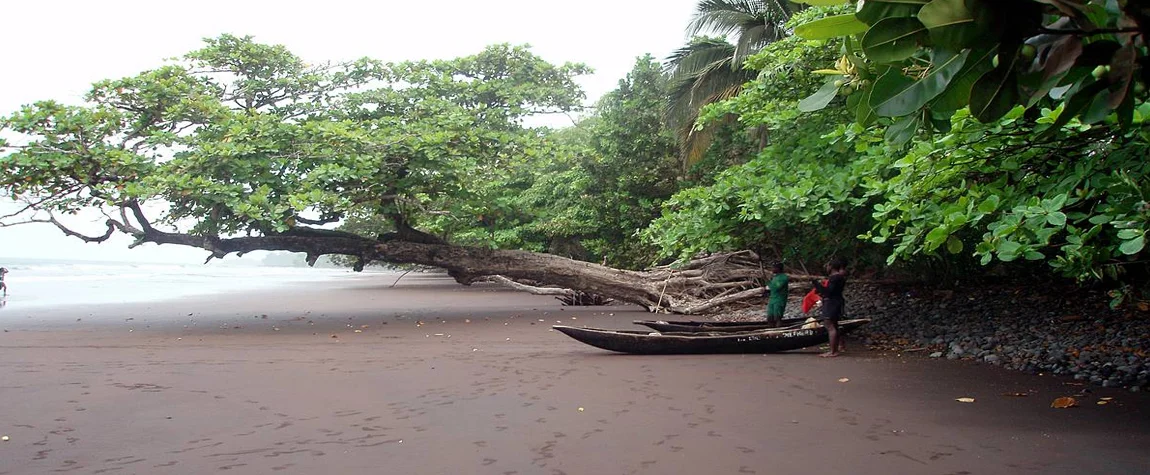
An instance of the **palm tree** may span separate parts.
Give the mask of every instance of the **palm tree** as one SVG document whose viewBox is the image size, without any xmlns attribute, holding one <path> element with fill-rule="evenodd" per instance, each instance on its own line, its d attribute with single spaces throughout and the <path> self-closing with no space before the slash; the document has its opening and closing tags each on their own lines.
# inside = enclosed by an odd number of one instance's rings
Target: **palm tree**
<svg viewBox="0 0 1150 475">
<path fill-rule="evenodd" d="M 700 109 L 705 105 L 735 96 L 740 92 L 743 84 L 754 78 L 756 72 L 743 69 L 745 59 L 770 43 L 789 36 L 784 24 L 803 6 L 791 4 L 783 0 L 701 0 L 686 32 L 692 38 L 687 45 L 675 51 L 667 60 L 665 68 L 670 77 L 672 86 L 667 109 L 667 121 L 678 130 L 682 161 L 686 169 L 700 160 L 710 143 L 714 127 L 698 130 L 694 127 Z M 704 34 L 720 35 L 719 37 L 699 36 Z"/>
</svg>

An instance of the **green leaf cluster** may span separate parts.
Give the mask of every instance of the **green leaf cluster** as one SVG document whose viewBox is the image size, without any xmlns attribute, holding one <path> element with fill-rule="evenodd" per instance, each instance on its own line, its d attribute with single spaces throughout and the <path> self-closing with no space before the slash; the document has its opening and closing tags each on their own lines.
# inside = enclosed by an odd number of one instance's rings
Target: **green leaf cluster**
<svg viewBox="0 0 1150 475">
<path fill-rule="evenodd" d="M 1014 107 L 1064 108 L 1052 131 L 1067 125 L 1073 117 L 1089 125 L 1110 118 L 1125 127 L 1133 126 L 1135 105 L 1146 100 L 1145 84 L 1150 80 L 1144 38 L 1150 25 L 1150 15 L 1135 2 L 1108 0 L 868 0 L 860 3 L 856 13 L 812 21 L 797 27 L 795 33 L 813 39 L 845 37 L 848 45 L 858 44 L 845 53 L 855 67 L 838 70 L 868 98 L 851 105 L 863 126 L 874 116 L 895 118 L 900 130 L 886 136 L 895 144 L 906 144 L 917 129 L 945 132 L 952 114 L 969 106 L 972 116 L 984 123 L 992 123 L 1006 116 Z M 813 95 L 806 105 L 809 110 L 824 107 L 825 91 Z"/>
</svg>

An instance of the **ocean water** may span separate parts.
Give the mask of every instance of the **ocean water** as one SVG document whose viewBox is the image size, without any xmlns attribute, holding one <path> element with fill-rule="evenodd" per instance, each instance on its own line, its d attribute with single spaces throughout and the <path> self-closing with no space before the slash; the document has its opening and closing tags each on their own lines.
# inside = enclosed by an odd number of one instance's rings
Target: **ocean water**
<svg viewBox="0 0 1150 475">
<path fill-rule="evenodd" d="M 356 273 L 346 269 L 322 268 L 275 267 L 221 263 L 191 264 L 136 263 L 10 258 L 0 258 L 0 265 L 10 270 L 4 280 L 8 285 L 8 295 L 1 301 L 0 312 L 21 308 L 155 301 L 167 300 L 191 296 L 239 292 L 269 288 L 298 283 L 361 279 L 365 273 Z"/>
</svg>

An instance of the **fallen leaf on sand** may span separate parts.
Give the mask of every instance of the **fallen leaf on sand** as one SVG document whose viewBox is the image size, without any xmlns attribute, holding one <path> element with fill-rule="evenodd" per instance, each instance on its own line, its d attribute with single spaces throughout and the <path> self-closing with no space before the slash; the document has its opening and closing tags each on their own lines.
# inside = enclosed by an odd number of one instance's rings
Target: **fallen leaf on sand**
<svg viewBox="0 0 1150 475">
<path fill-rule="evenodd" d="M 338 338 L 338 336 L 334 334 L 333 335 L 332 333 L 331 338 Z"/>
<path fill-rule="evenodd" d="M 845 382 L 849 382 L 851 380 L 848 378 L 844 378 L 846 377 L 838 379 L 838 382 L 845 383 Z"/>
<path fill-rule="evenodd" d="M 1004 393 L 1003 396 L 1012 397 L 1026 397 L 1030 395 L 1028 393 L 1020 392 L 1014 392 L 1012 393 Z"/>
<path fill-rule="evenodd" d="M 579 407 L 578 410 L 580 412 L 584 412 L 584 408 L 583 407 Z"/>
<path fill-rule="evenodd" d="M 1104 405 L 1108 404 L 1108 401 L 1102 400 L 1096 402 L 1097 405 Z"/>
<path fill-rule="evenodd" d="M 9 436 L 5 436 L 7 435 L 0 437 L 0 441 L 9 441 Z M 582 410 L 582 408 L 579 409 Z"/>
<path fill-rule="evenodd" d="M 1100 397 L 1099 399 L 1103 401 L 1110 401 L 1114 398 L 1110 397 Z"/>
<path fill-rule="evenodd" d="M 358 329 L 356 329 L 355 328 L 354 333 L 362 333 L 362 330 Z"/>
<path fill-rule="evenodd" d="M 962 398 L 957 398 L 956 401 L 964 403 L 971 403 L 975 402 L 975 398 L 965 397 L 960 397 Z"/>
<path fill-rule="evenodd" d="M 1054 400 L 1051 405 L 1052 408 L 1069 408 L 1078 406 L 1078 403 L 1076 399 L 1072 397 L 1061 397 Z"/>
</svg>

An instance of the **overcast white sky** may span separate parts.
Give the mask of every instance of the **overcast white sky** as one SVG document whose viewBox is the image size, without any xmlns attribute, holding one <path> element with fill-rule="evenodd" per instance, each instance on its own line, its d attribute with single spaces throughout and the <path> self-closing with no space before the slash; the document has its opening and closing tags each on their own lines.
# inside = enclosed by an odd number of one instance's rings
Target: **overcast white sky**
<svg viewBox="0 0 1150 475">
<path fill-rule="evenodd" d="M 94 80 L 132 75 L 199 47 L 203 38 L 225 33 L 254 36 L 259 42 L 283 44 L 307 61 L 348 60 L 366 56 L 384 60 L 448 58 L 472 54 L 493 43 L 531 44 L 535 53 L 552 62 L 584 62 L 596 70 L 595 74 L 580 80 L 591 102 L 609 90 L 629 71 L 636 57 L 648 53 L 662 59 L 685 42 L 684 29 L 698 0 L 593 0 L 571 1 L 505 0 L 448 0 L 417 2 L 327 0 L 319 2 L 232 0 L 201 0 L 194 2 L 117 0 L 61 1 L 6 1 L 0 21 L 0 49 L 4 64 L 0 76 L 0 115 L 8 115 L 21 105 L 45 98 L 76 102 Z M 46 257 L 107 260 L 202 262 L 207 252 L 172 246 L 147 246 L 127 251 L 127 237 L 97 245 L 66 237 L 49 224 L 0 228 L 0 262 L 3 257 Z M 0 215 L 13 209 L 11 202 L 0 204 Z"/>
</svg>

